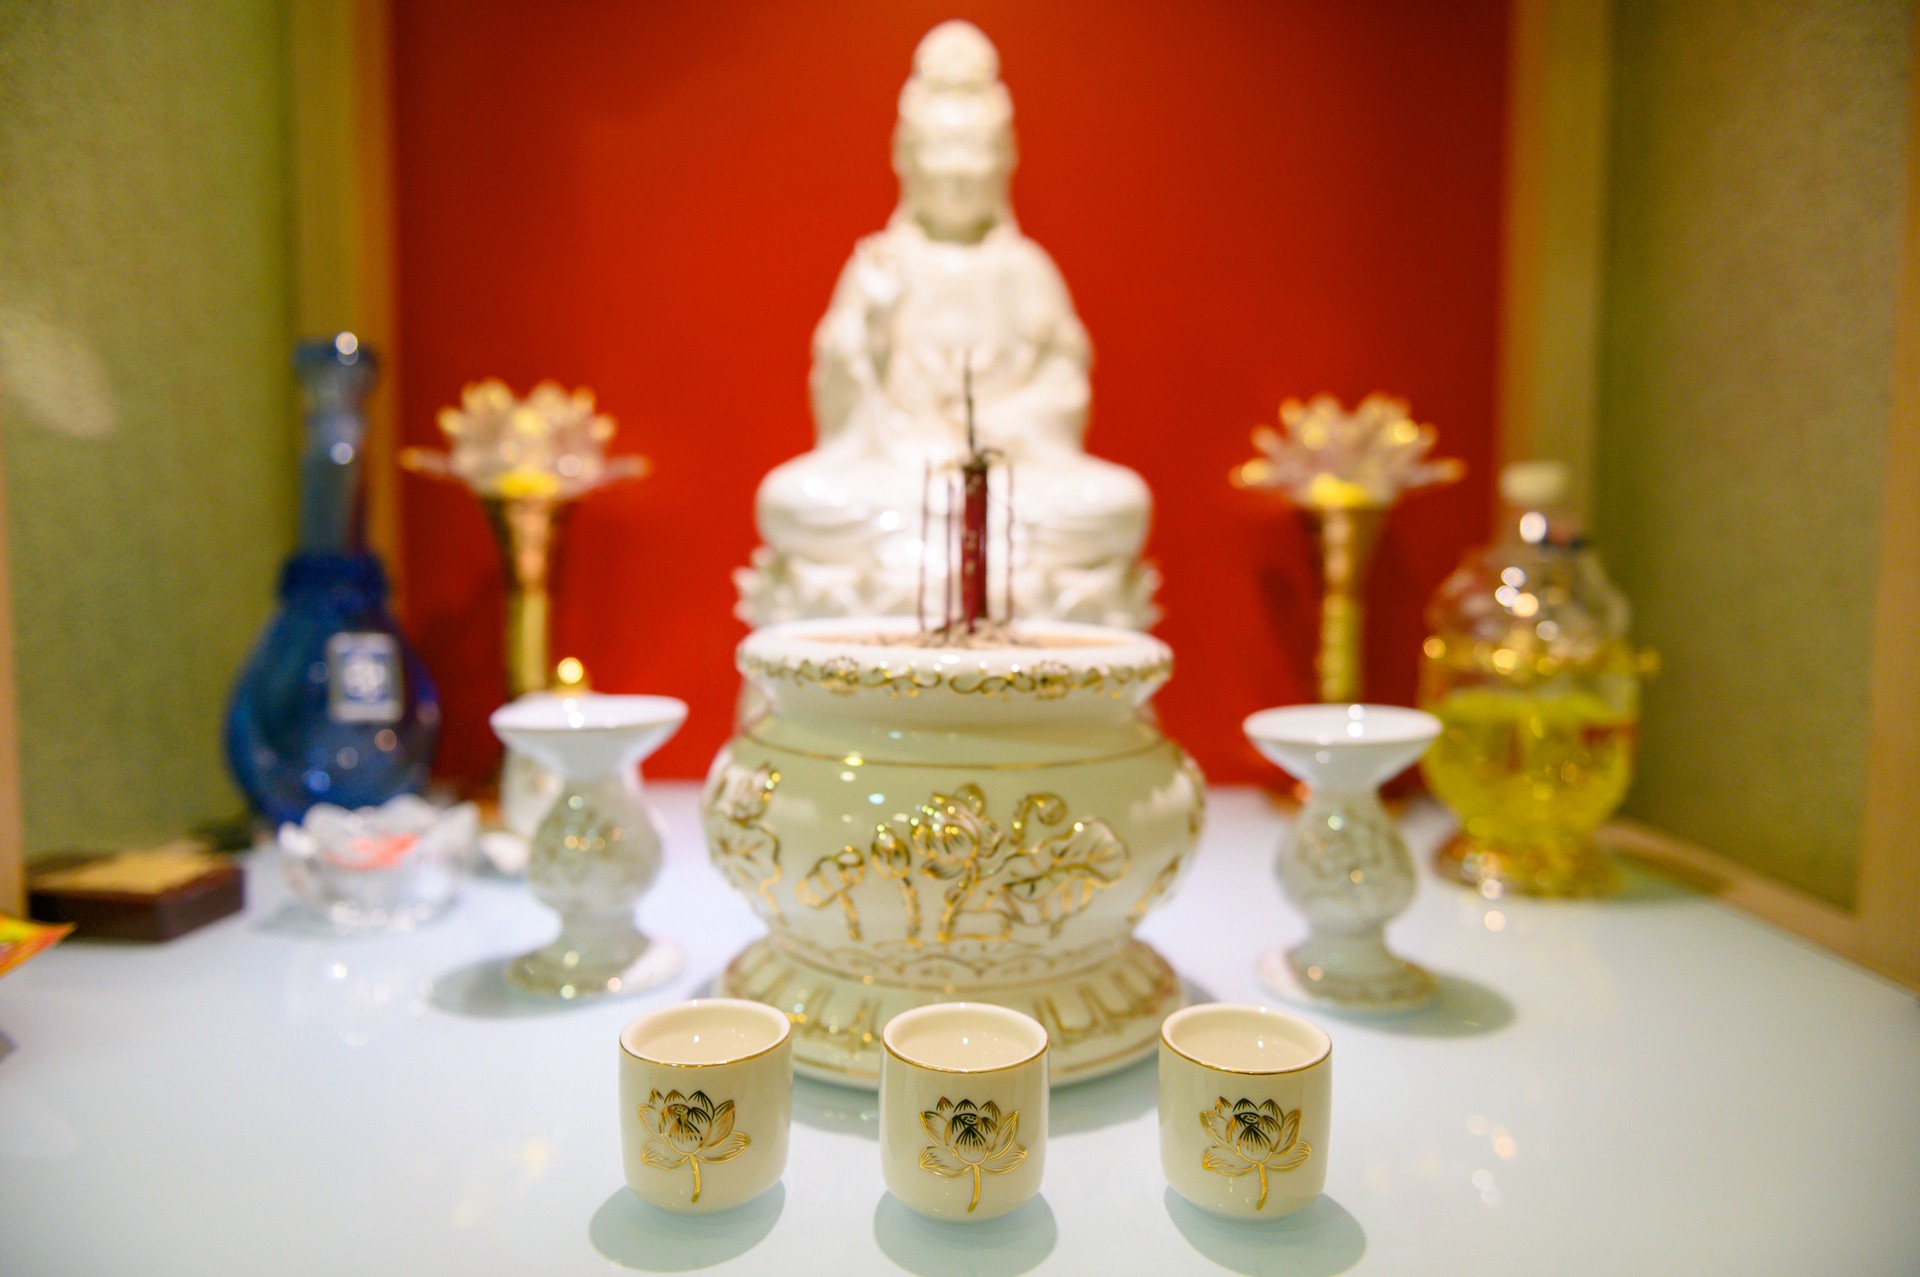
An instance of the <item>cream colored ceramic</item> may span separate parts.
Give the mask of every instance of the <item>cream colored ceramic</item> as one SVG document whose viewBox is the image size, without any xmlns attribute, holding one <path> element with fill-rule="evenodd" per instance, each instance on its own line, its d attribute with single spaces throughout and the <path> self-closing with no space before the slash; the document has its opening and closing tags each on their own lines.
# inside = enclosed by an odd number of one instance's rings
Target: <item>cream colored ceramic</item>
<svg viewBox="0 0 1920 1277">
<path fill-rule="evenodd" d="M 1041 1025 L 1028 1016 L 992 1004 L 961 1002 L 925 1006 L 903 1012 L 886 1024 L 879 1097 L 882 1168 L 887 1188 L 908 1207 L 932 1218 L 965 1222 L 989 1219 L 1021 1206 L 1041 1188 L 1048 1118 L 1048 1037 Z"/>
<path fill-rule="evenodd" d="M 560 915 L 560 932 L 551 942 L 509 962 L 508 981 L 522 992 L 570 1000 L 634 992 L 663 983 L 677 974 L 684 960 L 677 943 L 647 937 L 636 926 L 633 908 L 659 872 L 662 839 L 658 819 L 645 805 L 639 765 L 673 734 L 686 718 L 686 703 L 670 697 L 583 693 L 542 699 L 524 697 L 494 711 L 489 721 L 502 742 L 562 777 L 560 791 L 535 829 L 526 878 L 533 895 Z"/>
<path fill-rule="evenodd" d="M 792 1035 L 786 1017 L 759 1003 L 707 998 L 659 1008 L 630 1022 L 620 1034 L 620 1119 L 625 1178 L 632 1192 L 656 1206 L 679 1213 L 728 1210 L 757 1196 L 778 1181 L 786 1165 L 792 1097 Z"/>
<path fill-rule="evenodd" d="M 1086 453 L 1091 347 L 1060 273 L 1043 248 L 1023 234 L 1011 211 L 1008 183 L 1015 160 L 1011 101 L 994 47 L 977 27 L 951 20 L 930 31 L 914 54 L 912 74 L 900 98 L 893 153 L 902 198 L 888 225 L 855 246 L 814 335 L 811 388 L 817 447 L 771 471 L 760 486 L 755 512 L 764 543 L 736 576 L 741 618 L 756 626 L 809 617 L 913 613 L 929 587 L 936 598 L 945 585 L 943 565 L 925 563 L 926 469 L 953 460 L 964 441 L 962 394 L 968 371 L 979 439 L 1018 473 L 1019 502 L 993 499 L 991 525 L 1004 529 L 1011 504 L 1017 554 L 989 564 L 993 598 L 1002 598 L 1008 569 L 1023 614 L 1133 627 L 1152 624 L 1157 573 L 1141 560 L 1152 500 L 1139 474 Z M 946 512 L 944 486 L 936 483 L 932 501 L 936 525 Z"/>
<path fill-rule="evenodd" d="M 1441 731 L 1439 720 L 1423 712 L 1396 706 L 1319 704 L 1265 709 L 1246 718 L 1243 731 L 1267 758 L 1310 786 L 1310 795 L 1279 853 L 1277 871 L 1286 897 L 1306 916 L 1312 931 L 1305 942 L 1289 950 L 1271 950 L 1257 962 L 1262 981 L 1285 996 L 1309 998 L 1350 1010 L 1392 1012 L 1417 1007 L 1433 999 L 1437 986 L 1430 973 L 1390 952 L 1385 943 L 1384 926 L 1412 902 L 1415 886 L 1412 862 L 1397 826 L 1381 805 L 1376 787 L 1416 761 Z"/>
<path fill-rule="evenodd" d="M 722 991 L 779 1006 L 795 1019 L 796 1065 L 803 1073 L 872 1086 L 879 1076 L 879 1028 L 905 1008 L 948 999 L 990 1000 L 1034 1016 L 1050 1035 L 1056 1081 L 1098 1075 L 1151 1052 L 1160 1019 L 1181 1003 L 1180 985 L 1168 963 L 1130 933 L 1172 887 L 1196 842 L 1204 801 L 1203 780 L 1189 758 L 1139 711 L 1172 670 L 1167 646 L 1135 632 L 1047 622 L 1022 623 L 1037 646 L 968 651 L 905 645 L 910 619 L 800 621 L 759 631 L 741 643 L 737 663 L 771 707 L 721 751 L 710 773 L 702 812 L 713 862 L 767 923 L 771 934 L 745 951 L 722 976 Z M 854 643 L 853 634 L 882 635 L 889 643 Z"/>
<path fill-rule="evenodd" d="M 1188 1007 L 1169 1016 L 1160 1029 L 1159 1108 L 1162 1167 L 1170 1186 L 1192 1203 L 1215 1214 L 1252 1220 L 1282 1217 L 1308 1206 L 1322 1193 L 1326 1180 L 1332 1076 L 1331 1040 L 1322 1029 L 1303 1019 L 1264 1007 L 1215 1003 Z"/>
</svg>

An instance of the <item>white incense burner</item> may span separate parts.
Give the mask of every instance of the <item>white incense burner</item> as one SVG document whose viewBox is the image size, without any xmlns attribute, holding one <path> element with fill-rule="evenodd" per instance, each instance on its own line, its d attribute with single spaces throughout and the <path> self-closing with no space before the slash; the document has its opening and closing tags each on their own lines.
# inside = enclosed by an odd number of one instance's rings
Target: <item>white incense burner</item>
<svg viewBox="0 0 1920 1277">
<path fill-rule="evenodd" d="M 1128 631 L 1056 622 L 1023 622 L 1007 644 L 932 647 L 909 619 L 826 619 L 769 626 L 739 645 L 737 664 L 770 707 L 720 751 L 709 777 L 702 813 L 713 862 L 767 923 L 771 934 L 742 952 L 720 980 L 720 992 L 777 1006 L 793 1020 L 797 1070 L 838 1082 L 876 1084 L 883 1024 L 912 1006 L 960 999 L 996 1002 L 1031 1015 L 1048 1029 L 1055 1081 L 1100 1076 L 1154 1051 L 1160 1021 L 1183 1001 L 1179 982 L 1166 960 L 1131 934 L 1138 921 L 1170 891 L 1196 842 L 1203 814 L 1203 779 L 1191 759 L 1139 710 L 1171 673 L 1171 650 L 1156 639 Z"/>
</svg>

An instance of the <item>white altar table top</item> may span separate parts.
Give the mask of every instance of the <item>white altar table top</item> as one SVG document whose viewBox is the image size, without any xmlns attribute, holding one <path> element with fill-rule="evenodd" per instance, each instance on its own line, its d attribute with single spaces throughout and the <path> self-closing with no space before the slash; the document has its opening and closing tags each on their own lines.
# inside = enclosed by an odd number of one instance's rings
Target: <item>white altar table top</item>
<svg viewBox="0 0 1920 1277">
<path fill-rule="evenodd" d="M 497 959 L 544 941 L 552 918 L 514 884 L 477 880 L 450 915 L 412 935 L 335 938 L 300 924 L 270 851 L 250 857 L 248 912 L 159 948 L 65 943 L 0 982 L 0 1273 L 15 1277 L 67 1274 L 567 1274 L 700 1270 L 794 1274 L 1395 1274 L 1920 1274 L 1920 1004 L 1911 993 L 1715 901 L 1635 870 L 1620 898 L 1590 903 L 1490 900 L 1436 880 L 1424 865 L 1448 825 L 1437 809 L 1416 807 L 1407 824 L 1423 878 L 1417 903 L 1389 932 L 1394 946 L 1442 975 L 1443 1000 L 1424 1013 L 1372 1021 L 1312 1012 L 1337 1043 L 1328 1195 L 1301 1216 L 1258 1226 L 1215 1221 L 1170 1195 L 1158 1167 L 1154 1063 L 1055 1092 L 1043 1196 L 1010 1217 L 971 1228 L 920 1221 L 882 1189 L 871 1095 L 800 1080 L 790 1161 L 783 1185 L 729 1215 L 679 1220 L 640 1204 L 622 1185 L 616 1121 L 616 1033 L 637 1008 L 699 993 L 759 925 L 705 864 L 691 783 L 653 784 L 670 832 L 667 867 L 640 911 L 644 925 L 685 945 L 687 972 L 667 989 L 624 1001 L 551 1008 L 514 999 L 499 986 Z M 1142 929 L 1205 999 L 1275 1001 L 1255 981 L 1256 955 L 1301 933 L 1270 871 L 1286 816 L 1257 791 L 1218 789 L 1191 876 Z"/>
</svg>

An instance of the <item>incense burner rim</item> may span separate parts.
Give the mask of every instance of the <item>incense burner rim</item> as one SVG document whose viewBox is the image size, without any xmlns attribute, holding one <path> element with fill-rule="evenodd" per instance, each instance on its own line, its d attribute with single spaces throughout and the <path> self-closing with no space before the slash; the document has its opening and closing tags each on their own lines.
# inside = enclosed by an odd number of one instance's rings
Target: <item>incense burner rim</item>
<svg viewBox="0 0 1920 1277">
<path fill-rule="evenodd" d="M 1004 719 L 1009 705 L 1045 705 L 1050 717 L 1081 707 L 1094 712 L 1133 711 L 1172 676 L 1172 651 L 1164 642 L 1145 634 L 1110 627 L 1053 621 L 1022 621 L 1019 632 L 1051 645 L 969 648 L 850 640 L 865 636 L 905 638 L 920 631 L 910 618 L 818 618 L 769 626 L 743 639 L 735 655 L 739 671 L 776 705 L 802 698 L 819 711 L 857 715 L 877 705 L 917 700 L 923 713 L 993 702 Z"/>
</svg>

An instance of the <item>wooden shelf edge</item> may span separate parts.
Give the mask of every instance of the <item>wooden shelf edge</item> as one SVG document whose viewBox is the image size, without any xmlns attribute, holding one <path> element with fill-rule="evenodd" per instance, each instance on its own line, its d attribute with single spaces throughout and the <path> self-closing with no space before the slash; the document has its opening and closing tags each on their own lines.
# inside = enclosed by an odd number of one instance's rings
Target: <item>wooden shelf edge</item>
<svg viewBox="0 0 1920 1277">
<path fill-rule="evenodd" d="M 1751 913 L 1920 993 L 1920 974 L 1883 961 L 1875 947 L 1866 921 L 1861 915 L 1782 882 L 1726 856 L 1635 820 L 1618 820 L 1605 827 L 1600 838 L 1608 848 Z"/>
</svg>

